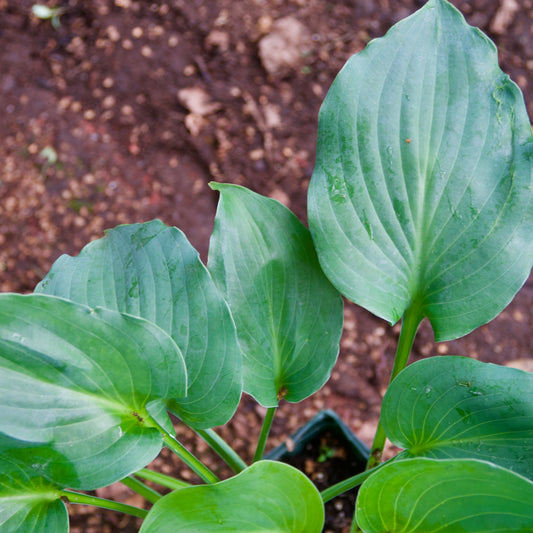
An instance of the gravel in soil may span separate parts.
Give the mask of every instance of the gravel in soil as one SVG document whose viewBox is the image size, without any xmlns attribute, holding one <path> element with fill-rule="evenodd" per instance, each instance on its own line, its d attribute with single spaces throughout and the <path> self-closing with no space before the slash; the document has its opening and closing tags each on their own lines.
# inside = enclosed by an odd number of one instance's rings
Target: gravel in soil
<svg viewBox="0 0 533 533">
<path fill-rule="evenodd" d="M 107 227 L 157 218 L 183 229 L 205 260 L 216 206 L 216 195 L 207 187 L 210 179 L 240 184 L 284 202 L 304 221 L 307 188 L 313 167 L 318 109 L 334 77 L 347 58 L 424 3 L 417 0 L 340 0 L 332 3 L 316 0 L 157 0 L 66 0 L 46 3 L 66 8 L 58 28 L 31 15 L 32 0 L 0 0 L 0 258 L 0 291 L 30 292 L 61 253 L 76 254 L 90 240 L 101 237 Z M 297 405 L 283 404 L 275 421 L 270 446 L 275 446 L 323 407 L 333 408 L 363 440 L 371 441 L 390 370 L 399 331 L 353 305 L 347 304 L 340 358 L 328 384 L 312 398 Z M 531 368 L 533 288 L 531 279 L 498 319 L 460 340 L 435 345 L 429 325 L 424 323 L 413 350 L 414 359 L 436 354 L 465 354 L 481 360 Z M 497 42 L 502 67 L 523 89 L 530 117 L 533 112 L 533 4 L 531 0 L 454 0 L 471 24 L 479 26 Z M 245 396 L 238 416 L 220 431 L 249 459 L 264 411 Z M 73 506 L 73 532 L 137 531 L 137 520 Z M 184 469 L 165 452 L 155 465 L 166 471 L 182 474 Z M 185 438 L 197 453 L 204 454 L 204 444 L 190 436 Z M 126 492 L 121 495 L 131 503 L 136 497 Z"/>
</svg>

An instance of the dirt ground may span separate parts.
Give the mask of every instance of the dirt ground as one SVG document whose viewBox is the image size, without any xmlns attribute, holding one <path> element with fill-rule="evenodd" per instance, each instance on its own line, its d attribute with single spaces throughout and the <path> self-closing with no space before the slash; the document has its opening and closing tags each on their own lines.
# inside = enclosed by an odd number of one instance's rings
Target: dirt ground
<svg viewBox="0 0 533 533">
<path fill-rule="evenodd" d="M 30 292 L 61 253 L 77 254 L 85 244 L 117 224 L 159 219 L 184 231 L 205 260 L 217 201 L 207 184 L 212 180 L 241 184 L 286 203 L 305 223 L 306 193 L 314 162 L 318 109 L 334 77 L 349 56 L 363 49 L 367 42 L 425 3 L 418 0 L 89 0 L 49 1 L 47 5 L 65 7 L 58 28 L 31 15 L 32 0 L 0 0 L 0 291 Z M 363 440 L 370 443 L 389 375 L 399 330 L 347 303 L 341 354 L 328 384 L 317 395 L 295 406 L 283 404 L 274 423 L 271 446 L 279 442 L 323 407 L 334 409 Z M 496 320 L 464 338 L 435 346 L 430 328 L 424 324 L 413 350 L 413 359 L 435 354 L 461 354 L 501 364 L 531 365 L 533 341 L 529 328 L 533 321 L 533 283 L 531 278 L 510 306 Z M 498 45 L 502 68 L 522 87 L 530 117 L 533 113 L 533 0 L 453 0 L 471 24 L 481 27 Z M 251 453 L 251 438 L 258 434 L 263 411 L 245 397 L 237 417 L 222 431 L 247 458 Z M 73 531 L 136 531 L 135 520 L 86 510 L 75 513 Z M 157 465 L 165 471 L 183 470 L 164 454 Z M 192 440 L 191 445 L 200 455 L 205 452 L 203 444 Z M 126 491 L 120 495 L 138 504 Z"/>
</svg>

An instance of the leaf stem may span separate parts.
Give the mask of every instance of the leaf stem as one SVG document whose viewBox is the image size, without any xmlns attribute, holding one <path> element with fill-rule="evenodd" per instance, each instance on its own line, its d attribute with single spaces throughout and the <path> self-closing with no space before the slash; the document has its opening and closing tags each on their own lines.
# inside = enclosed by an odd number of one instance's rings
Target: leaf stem
<svg viewBox="0 0 533 533">
<path fill-rule="evenodd" d="M 164 430 L 163 435 L 163 439 L 166 445 L 182 460 L 205 482 L 210 484 L 219 482 L 221 480 L 189 451 L 174 437 Z"/>
<path fill-rule="evenodd" d="M 96 497 L 68 490 L 61 490 L 59 494 L 73 504 L 82 504 L 96 506 L 101 508 L 108 509 L 127 514 L 141 518 L 145 518 L 149 514 L 147 510 L 136 507 L 119 502 Z"/>
<path fill-rule="evenodd" d="M 277 405 L 276 407 L 270 407 L 267 409 L 259 437 L 255 454 L 252 462 L 254 463 L 262 459 L 264 452 L 266 444 L 267 439 L 270 431 L 274 416 L 277 409 Z"/>
<path fill-rule="evenodd" d="M 211 429 L 205 430 L 195 430 L 198 435 L 203 439 L 236 474 L 241 472 L 248 467 L 247 465 L 242 459 L 231 447 L 228 443 L 221 438 L 215 431 Z"/>
<path fill-rule="evenodd" d="M 403 316 L 401 330 L 396 353 L 393 367 L 389 384 L 393 381 L 398 374 L 406 367 L 415 336 L 421 321 L 423 317 L 420 306 L 414 304 L 408 308 Z M 383 451 L 385 445 L 386 435 L 382 425 L 380 418 L 372 446 L 369 459 L 367 463 L 367 471 L 382 463 L 381 462 Z"/>
<path fill-rule="evenodd" d="M 209 484 L 219 482 L 220 480 L 217 476 L 179 442 L 174 435 L 172 435 L 156 420 L 152 416 L 147 415 L 146 419 L 150 419 L 153 426 L 157 428 L 162 435 L 163 440 L 169 449 L 170 449 L 205 482 Z"/>
<path fill-rule="evenodd" d="M 390 460 L 377 466 L 370 470 L 367 470 L 331 486 L 320 493 L 323 501 L 325 503 L 339 495 L 361 484 L 376 471 L 390 462 Z"/>
<path fill-rule="evenodd" d="M 129 476 L 121 480 L 121 483 L 131 489 L 145 498 L 149 502 L 153 504 L 157 501 L 162 497 L 158 492 L 151 488 L 146 485 L 139 480 L 132 476 Z"/>
<path fill-rule="evenodd" d="M 192 485 L 186 482 L 161 473 L 157 472 L 145 468 L 135 473 L 135 476 L 151 481 L 158 484 L 162 486 L 173 490 L 187 487 Z"/>
</svg>

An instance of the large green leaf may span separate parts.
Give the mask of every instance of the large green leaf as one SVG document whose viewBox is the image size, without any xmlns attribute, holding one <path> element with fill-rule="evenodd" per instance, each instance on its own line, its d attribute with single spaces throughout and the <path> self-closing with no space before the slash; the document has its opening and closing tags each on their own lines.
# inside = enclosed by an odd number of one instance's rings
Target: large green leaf
<svg viewBox="0 0 533 533">
<path fill-rule="evenodd" d="M 155 504 L 142 526 L 139 533 L 210 533 L 214 532 L 265 533 L 321 533 L 324 521 L 324 508 L 319 492 L 309 479 L 299 471 L 283 463 L 268 461 L 259 461 L 238 475 L 220 483 L 193 487 L 178 490 L 164 497 Z"/>
<path fill-rule="evenodd" d="M 41 533 L 67 533 L 69 528 L 67 510 L 60 496 L 60 487 L 42 478 L 38 470 L 32 467 L 31 462 L 32 456 L 21 442 L 12 439 L 0 433 L 0 455 L 1 459 L 0 474 L 0 532 L 5 533 L 18 533 L 22 532 Z"/>
<path fill-rule="evenodd" d="M 32 465 L 46 478 L 72 488 L 90 489 L 112 483 L 145 466 L 158 454 L 162 446 L 162 436 L 153 418 L 161 425 L 169 422 L 168 417 L 158 420 L 169 398 L 184 396 L 186 389 L 186 369 L 179 348 L 167 334 L 155 325 L 142 319 L 100 308 L 94 309 L 51 296 L 1 294 L 0 303 L 0 432 L 34 446 Z"/>
<path fill-rule="evenodd" d="M 244 390 L 254 396 L 263 406 L 276 406 L 280 398 L 295 402 L 302 400 L 320 388 L 327 380 L 337 357 L 343 319 L 341 297 L 321 271 L 309 232 L 288 209 L 277 201 L 259 195 L 242 187 L 224 184 L 211 184 L 221 194 L 210 245 L 208 267 L 228 302 L 234 318 L 244 355 Z"/>
<path fill-rule="evenodd" d="M 533 532 L 533 483 L 526 479 L 505 469 L 483 461 L 473 460 L 435 460 L 418 458 L 390 463 L 372 475 L 360 488 L 356 506 L 356 516 L 359 527 L 366 533 L 412 533 L 503 532 Z"/>
<path fill-rule="evenodd" d="M 430 358 L 412 364 L 400 373 L 391 384 L 384 398 L 382 409 L 382 424 L 389 439 L 397 446 L 406 449 L 399 455 L 404 457 L 423 456 L 433 458 L 471 458 L 488 460 L 533 480 L 533 374 L 519 370 L 480 362 L 469 358 L 447 356 Z"/>
<path fill-rule="evenodd" d="M 496 47 L 484 34 L 468 25 L 460 13 L 445 0 L 429 0 L 422 9 L 393 27 L 385 37 L 371 42 L 365 50 L 351 58 L 334 81 L 320 112 L 317 161 L 309 189 L 309 222 L 323 270 L 344 295 L 393 324 L 410 308 L 419 319 L 428 316 L 438 341 L 461 336 L 493 318 L 506 306 L 527 278 L 533 262 L 533 242 L 532 171 L 533 147 L 530 124 L 520 90 L 498 67 Z"/>
<path fill-rule="evenodd" d="M 36 291 L 59 296 L 91 306 L 100 306 L 142 317 L 155 323 L 171 335 L 180 348 L 185 358 L 189 380 L 187 397 L 177 399 L 169 406 L 171 411 L 193 427 L 206 428 L 224 424 L 231 418 L 239 402 L 241 391 L 241 357 L 234 326 L 227 305 L 215 287 L 198 254 L 180 230 L 165 226 L 162 222 L 156 220 L 143 224 L 123 225 L 107 232 L 104 237 L 87 245 L 76 258 L 64 255 L 58 259 L 47 276 L 38 286 Z"/>
</svg>

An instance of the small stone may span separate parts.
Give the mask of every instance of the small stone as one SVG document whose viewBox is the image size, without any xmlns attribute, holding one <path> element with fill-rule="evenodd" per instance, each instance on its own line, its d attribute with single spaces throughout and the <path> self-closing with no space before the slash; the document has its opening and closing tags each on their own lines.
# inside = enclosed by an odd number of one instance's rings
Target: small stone
<svg viewBox="0 0 533 533">
<path fill-rule="evenodd" d="M 506 365 L 504 366 L 517 369 L 529 372 L 533 372 L 533 359 L 529 358 L 523 358 L 519 359 L 515 359 L 504 364 Z"/>
<path fill-rule="evenodd" d="M 186 65 L 183 70 L 183 75 L 187 77 L 193 76 L 196 72 L 196 68 L 194 65 L 190 64 L 188 65 Z"/>
<path fill-rule="evenodd" d="M 525 317 L 523 312 L 520 310 L 515 310 L 512 314 L 512 318 L 516 321 L 522 323 L 525 321 Z"/>
<path fill-rule="evenodd" d="M 152 57 L 153 53 L 151 47 L 144 45 L 141 49 L 141 54 L 145 57 L 149 58 Z"/>
<path fill-rule="evenodd" d="M 496 34 L 505 34 L 512 23 L 516 14 L 520 7 L 516 0 L 502 0 L 500 6 L 493 19 L 490 26 L 491 31 Z"/>
<path fill-rule="evenodd" d="M 443 355 L 448 353 L 449 352 L 449 348 L 447 344 L 446 343 L 442 343 L 437 346 L 437 350 L 440 355 Z"/>
<path fill-rule="evenodd" d="M 281 112 L 279 106 L 269 103 L 263 106 L 263 112 L 267 128 L 271 129 L 272 128 L 279 128 L 282 124 Z"/>
<path fill-rule="evenodd" d="M 112 25 L 111 25 L 107 27 L 107 32 L 108 36 L 111 41 L 115 42 L 119 41 L 121 37 L 120 33 L 116 27 Z"/>
<path fill-rule="evenodd" d="M 115 105 L 116 101 L 114 96 L 110 95 L 104 98 L 102 102 L 103 107 L 107 109 L 111 108 Z"/>
<path fill-rule="evenodd" d="M 230 35 L 226 32 L 218 30 L 212 30 L 206 38 L 205 42 L 207 49 L 218 48 L 221 52 L 225 52 L 229 49 L 230 41 Z"/>
<path fill-rule="evenodd" d="M 295 444 L 293 440 L 290 437 L 286 439 L 285 444 L 288 452 L 292 452 L 294 450 L 295 446 Z"/>
<path fill-rule="evenodd" d="M 259 55 L 262 63 L 265 69 L 271 76 L 280 77 L 284 77 L 292 71 L 297 71 L 301 65 L 303 55 L 311 49 L 312 43 L 311 35 L 303 24 L 293 17 L 288 16 L 278 20 L 274 23 L 272 32 L 261 39 L 259 43 Z"/>
<path fill-rule="evenodd" d="M 63 110 L 66 110 L 70 105 L 71 101 L 71 97 L 63 97 L 59 102 L 58 107 Z"/>
<path fill-rule="evenodd" d="M 258 31 L 262 34 L 266 34 L 270 32 L 272 30 L 273 24 L 273 20 L 271 16 L 269 15 L 263 15 L 258 19 L 257 26 Z"/>
<path fill-rule="evenodd" d="M 270 197 L 278 201 L 287 207 L 290 207 L 290 198 L 286 192 L 279 188 L 275 188 L 270 194 Z"/>
<path fill-rule="evenodd" d="M 137 26 L 133 28 L 131 33 L 134 38 L 138 38 L 142 37 L 143 33 L 144 33 L 142 28 Z"/>
<path fill-rule="evenodd" d="M 253 150 L 249 152 L 249 158 L 253 161 L 257 161 L 264 158 L 265 154 L 263 149 L 259 148 Z"/>
<path fill-rule="evenodd" d="M 110 77 L 106 77 L 102 82 L 103 87 L 108 88 L 109 88 L 113 87 L 114 83 L 114 79 Z"/>
<path fill-rule="evenodd" d="M 201 115 L 194 113 L 188 113 L 185 118 L 185 125 L 188 130 L 191 134 L 194 137 L 198 136 L 202 128 L 205 124 L 205 119 Z"/>
<path fill-rule="evenodd" d="M 202 116 L 206 116 L 215 112 L 221 108 L 221 104 L 217 102 L 212 101 L 210 97 L 205 90 L 200 87 L 187 87 L 179 90 L 177 96 L 180 103 L 192 113 Z"/>
</svg>

